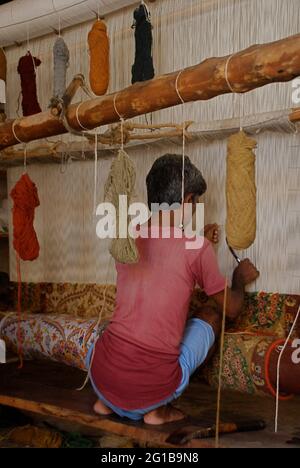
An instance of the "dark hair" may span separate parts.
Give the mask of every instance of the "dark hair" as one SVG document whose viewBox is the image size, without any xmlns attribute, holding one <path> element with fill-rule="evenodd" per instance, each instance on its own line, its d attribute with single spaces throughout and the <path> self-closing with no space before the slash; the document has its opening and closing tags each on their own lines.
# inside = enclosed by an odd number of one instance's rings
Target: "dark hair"
<svg viewBox="0 0 300 468">
<path fill-rule="evenodd" d="M 146 179 L 149 209 L 154 202 L 159 204 L 166 203 L 170 205 L 182 202 L 182 155 L 174 154 L 166 154 L 155 161 Z M 207 185 L 201 173 L 191 161 L 186 155 L 185 160 L 185 195 L 189 194 L 193 194 L 196 196 L 200 196 L 206 192 Z"/>
</svg>

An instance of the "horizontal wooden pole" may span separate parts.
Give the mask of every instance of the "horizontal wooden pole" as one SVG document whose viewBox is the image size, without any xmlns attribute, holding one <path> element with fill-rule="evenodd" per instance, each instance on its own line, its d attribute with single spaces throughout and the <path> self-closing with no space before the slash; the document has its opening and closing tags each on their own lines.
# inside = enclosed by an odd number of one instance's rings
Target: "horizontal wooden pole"
<svg viewBox="0 0 300 468">
<path fill-rule="evenodd" d="M 297 108 L 292 110 L 289 116 L 289 118 L 292 123 L 296 123 L 296 122 L 300 121 L 300 108 Z"/>
<path fill-rule="evenodd" d="M 256 45 L 230 56 L 218 58 L 210 58 L 195 66 L 187 68 L 180 72 L 172 73 L 158 77 L 150 81 L 136 84 L 114 94 L 86 101 L 80 104 L 74 104 L 69 107 L 66 115 L 70 127 L 77 131 L 83 130 L 80 124 L 84 127 L 91 130 L 100 126 L 113 123 L 119 120 L 119 114 L 127 119 L 181 104 L 181 100 L 176 90 L 176 83 L 180 95 L 185 102 L 208 100 L 217 96 L 233 92 L 244 93 L 274 82 L 287 82 L 300 75 L 300 34 L 274 42 L 261 45 Z M 67 132 L 61 120 L 49 111 L 32 116 L 21 118 L 15 122 L 13 128 L 13 121 L 8 121 L 0 126 L 0 150 L 18 143 L 18 140 L 25 142 L 62 134 Z M 79 123 L 75 112 L 78 111 Z"/>
</svg>

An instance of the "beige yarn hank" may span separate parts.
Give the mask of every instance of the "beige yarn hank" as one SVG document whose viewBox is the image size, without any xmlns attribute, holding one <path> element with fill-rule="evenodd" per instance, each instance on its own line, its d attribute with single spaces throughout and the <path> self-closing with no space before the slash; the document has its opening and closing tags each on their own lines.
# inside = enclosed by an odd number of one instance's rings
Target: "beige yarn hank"
<svg viewBox="0 0 300 468">
<path fill-rule="evenodd" d="M 255 140 L 246 135 L 244 131 L 240 132 L 231 136 L 228 140 L 227 171 L 226 189 L 227 209 L 226 232 L 228 242 L 231 247 L 238 250 L 243 250 L 249 248 L 255 240 L 256 236 L 256 196 L 255 167 L 256 157 L 254 151 L 258 143 Z"/>
<path fill-rule="evenodd" d="M 120 238 L 119 233 L 120 195 L 127 195 L 128 207 L 133 195 L 136 178 L 136 171 L 133 163 L 126 152 L 122 148 L 112 163 L 109 175 L 105 185 L 105 200 L 109 201 L 115 206 L 117 219 L 116 220 L 117 237 L 111 242 L 110 253 L 117 262 L 125 264 L 132 264 L 137 263 L 139 259 L 139 255 L 136 244 L 134 239 L 130 237 L 128 232 L 129 218 L 127 214 L 127 238 Z"/>
</svg>

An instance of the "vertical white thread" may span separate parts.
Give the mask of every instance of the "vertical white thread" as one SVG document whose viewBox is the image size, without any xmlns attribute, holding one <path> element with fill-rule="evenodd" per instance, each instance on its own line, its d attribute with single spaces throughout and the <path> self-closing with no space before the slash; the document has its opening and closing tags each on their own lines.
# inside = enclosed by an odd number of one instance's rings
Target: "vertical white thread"
<svg viewBox="0 0 300 468">
<path fill-rule="evenodd" d="M 224 355 L 225 331 L 226 319 L 227 303 L 228 283 L 227 279 L 226 277 L 224 295 L 223 307 L 222 324 L 220 344 L 220 356 L 219 367 L 218 386 L 217 401 L 216 424 L 215 448 L 219 448 L 220 422 L 221 404 L 222 379 Z"/>
<path fill-rule="evenodd" d="M 124 120 L 125 119 L 121 118 L 121 125 L 120 123 L 121 127 L 121 150 L 124 151 Z"/>
<path fill-rule="evenodd" d="M 182 188 L 181 192 L 182 202 L 181 214 L 180 227 L 183 231 L 184 227 L 184 208 L 185 188 L 185 126 L 183 121 L 182 126 L 183 124 L 182 135 Z M 184 118 L 184 103 L 182 106 L 182 112 Z"/>
<path fill-rule="evenodd" d="M 111 262 L 112 260 L 112 256 L 110 256 L 108 264 L 106 273 L 105 286 L 103 293 L 103 301 L 96 325 L 95 324 L 95 329 L 98 330 L 99 326 L 100 326 L 104 310 L 106 303 L 106 297 L 108 286 L 109 286 L 108 281 L 110 269 Z M 95 351 L 96 341 L 94 344 L 92 355 L 89 364 L 87 372 L 87 375 L 83 384 L 81 387 L 77 389 L 77 391 L 81 391 L 84 389 L 88 382 L 90 378 L 90 374 L 93 362 Z"/>
<path fill-rule="evenodd" d="M 281 360 L 285 350 L 289 342 L 294 330 L 300 314 L 300 305 L 299 307 L 296 316 L 290 331 L 286 340 L 283 346 L 278 359 L 277 366 L 276 388 L 276 399 L 275 420 L 275 433 L 279 432 L 278 431 L 278 424 L 279 408 L 279 404 L 280 382 L 280 370 Z"/>
<path fill-rule="evenodd" d="M 123 116 L 120 113 L 117 108 L 116 102 L 118 94 L 119 93 L 115 93 L 113 102 L 114 108 L 114 109 L 120 120 L 121 129 L 120 127 L 121 133 L 121 149 L 123 152 L 124 148 L 124 124 L 125 120 Z"/>
<path fill-rule="evenodd" d="M 25 143 L 24 150 L 24 173 L 26 173 L 27 169 L 27 146 Z"/>
<path fill-rule="evenodd" d="M 29 29 L 29 22 L 27 22 L 27 49 L 29 52 L 30 48 L 30 44 Z"/>
<path fill-rule="evenodd" d="M 183 124 L 182 131 L 182 177 L 181 198 L 181 212 L 180 227 L 183 231 L 184 229 L 184 209 L 185 187 L 185 124 L 184 120 L 185 114 L 185 102 L 179 90 L 179 79 L 183 71 L 182 69 L 178 74 L 176 78 L 175 85 L 176 92 L 181 101 L 182 105 L 182 126 Z"/>
<path fill-rule="evenodd" d="M 97 205 L 97 179 L 98 161 L 98 135 L 96 132 L 95 137 L 95 145 L 94 152 L 95 156 L 94 165 L 94 204 L 93 215 L 97 214 L 96 213 Z"/>
<path fill-rule="evenodd" d="M 239 121 L 240 125 L 240 131 L 244 130 L 243 129 L 243 109 L 242 111 L 243 105 L 243 94 L 241 93 L 239 93 L 239 109 L 240 123 Z"/>
<path fill-rule="evenodd" d="M 243 14 L 242 4 L 240 1 L 239 6 L 239 21 L 241 26 L 239 29 L 239 38 L 238 45 L 239 49 L 242 49 L 243 47 L 243 40 L 242 42 L 243 34 L 242 24 Z M 243 103 L 243 93 L 238 93 L 239 105 L 239 117 L 240 131 L 244 130 L 243 129 L 243 110 L 244 112 Z"/>
</svg>

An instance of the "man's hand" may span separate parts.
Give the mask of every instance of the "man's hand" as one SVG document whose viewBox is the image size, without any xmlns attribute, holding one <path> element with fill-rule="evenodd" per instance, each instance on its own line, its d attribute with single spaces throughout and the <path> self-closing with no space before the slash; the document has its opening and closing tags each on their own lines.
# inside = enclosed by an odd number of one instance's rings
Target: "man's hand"
<svg viewBox="0 0 300 468">
<path fill-rule="evenodd" d="M 211 242 L 215 244 L 217 244 L 219 241 L 219 228 L 218 224 L 214 223 L 216 224 L 209 224 L 204 227 L 204 237 L 205 237 Z"/>
<path fill-rule="evenodd" d="M 227 295 L 227 305 L 226 314 L 228 318 L 232 319 L 236 319 L 242 311 L 244 300 L 245 286 L 251 283 L 256 280 L 259 276 L 259 272 L 249 259 L 245 259 L 247 260 L 243 260 L 235 270 L 233 274 L 232 283 L 232 287 L 228 288 Z M 224 291 L 223 291 L 213 296 L 212 296 L 218 306 L 220 311 L 222 310 L 224 299 Z"/>
<path fill-rule="evenodd" d="M 247 285 L 253 282 L 258 278 L 260 273 L 249 259 L 244 259 L 246 260 L 242 260 L 238 267 L 235 270 L 233 274 L 233 287 L 243 288 Z"/>
</svg>

